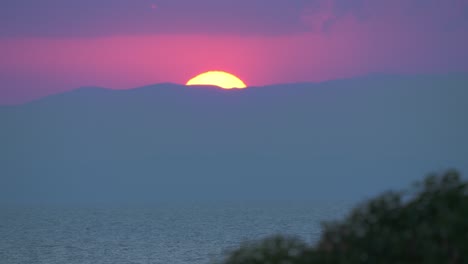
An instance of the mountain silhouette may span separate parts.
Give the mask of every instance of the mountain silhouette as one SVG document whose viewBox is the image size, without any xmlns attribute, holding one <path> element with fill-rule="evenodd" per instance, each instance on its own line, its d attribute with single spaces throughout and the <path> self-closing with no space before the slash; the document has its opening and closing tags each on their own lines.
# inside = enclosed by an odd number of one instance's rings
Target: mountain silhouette
<svg viewBox="0 0 468 264">
<path fill-rule="evenodd" d="M 377 74 L 363 77 L 316 83 L 287 84 L 229 90 L 205 86 L 185 86 L 173 84 L 161 84 L 128 90 L 113 90 L 95 87 L 89 87 L 51 96 L 22 105 L 0 107 L 0 203 L 120 203 L 198 200 L 315 199 L 323 200 L 362 199 L 388 188 L 403 186 L 428 172 L 452 168 L 468 171 L 468 75 L 433 75 L 394 76 Z"/>
</svg>

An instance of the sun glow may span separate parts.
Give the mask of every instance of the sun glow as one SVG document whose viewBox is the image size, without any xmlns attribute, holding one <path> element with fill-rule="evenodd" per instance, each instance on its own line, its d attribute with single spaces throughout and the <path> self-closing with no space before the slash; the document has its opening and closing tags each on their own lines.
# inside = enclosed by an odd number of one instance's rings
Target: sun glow
<svg viewBox="0 0 468 264">
<path fill-rule="evenodd" d="M 239 78 L 229 73 L 221 71 L 210 71 L 198 75 L 189 80 L 185 85 L 212 85 L 217 86 L 224 89 L 241 88 L 247 88 L 246 84 Z"/>
</svg>

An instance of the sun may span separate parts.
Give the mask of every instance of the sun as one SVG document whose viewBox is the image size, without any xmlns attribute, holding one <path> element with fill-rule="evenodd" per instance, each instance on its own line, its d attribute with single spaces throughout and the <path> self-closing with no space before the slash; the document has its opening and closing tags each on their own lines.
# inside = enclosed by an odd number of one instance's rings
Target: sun
<svg viewBox="0 0 468 264">
<path fill-rule="evenodd" d="M 209 71 L 198 75 L 189 80 L 185 85 L 212 85 L 217 86 L 224 89 L 243 88 L 247 87 L 245 83 L 240 79 L 234 75 L 223 71 Z"/>
</svg>

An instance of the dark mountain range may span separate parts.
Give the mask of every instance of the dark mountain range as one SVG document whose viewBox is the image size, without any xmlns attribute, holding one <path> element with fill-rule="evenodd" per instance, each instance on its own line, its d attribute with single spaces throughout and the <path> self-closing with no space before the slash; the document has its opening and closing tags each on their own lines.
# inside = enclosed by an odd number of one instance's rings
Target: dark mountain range
<svg viewBox="0 0 468 264">
<path fill-rule="evenodd" d="M 326 200 L 360 199 L 389 188 L 404 186 L 429 172 L 455 167 L 468 173 L 468 75 L 412 76 L 372 75 L 366 77 L 311 84 L 291 84 L 257 87 L 241 90 L 226 90 L 210 87 L 188 87 L 171 84 L 162 84 L 129 90 L 111 90 L 100 88 L 83 88 L 21 105 L 0 107 L 0 203 L 111 203 L 156 202 L 174 200 L 254 200 L 258 199 L 291 200 L 313 199 Z"/>
</svg>

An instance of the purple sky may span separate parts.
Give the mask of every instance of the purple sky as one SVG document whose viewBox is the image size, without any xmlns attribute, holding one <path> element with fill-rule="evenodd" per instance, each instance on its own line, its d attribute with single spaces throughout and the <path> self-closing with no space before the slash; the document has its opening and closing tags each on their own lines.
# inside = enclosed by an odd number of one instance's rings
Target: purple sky
<svg viewBox="0 0 468 264">
<path fill-rule="evenodd" d="M 119 89 L 159 82 L 185 83 L 192 76 L 207 70 L 224 70 L 236 74 L 249 85 L 260 85 L 285 82 L 316 81 L 360 75 L 373 72 L 414 73 L 468 72 L 468 0 L 86 0 L 75 1 L 63 0 L 3 0 L 0 6 L 0 103 L 15 103 L 86 85 L 98 85 Z"/>
</svg>

